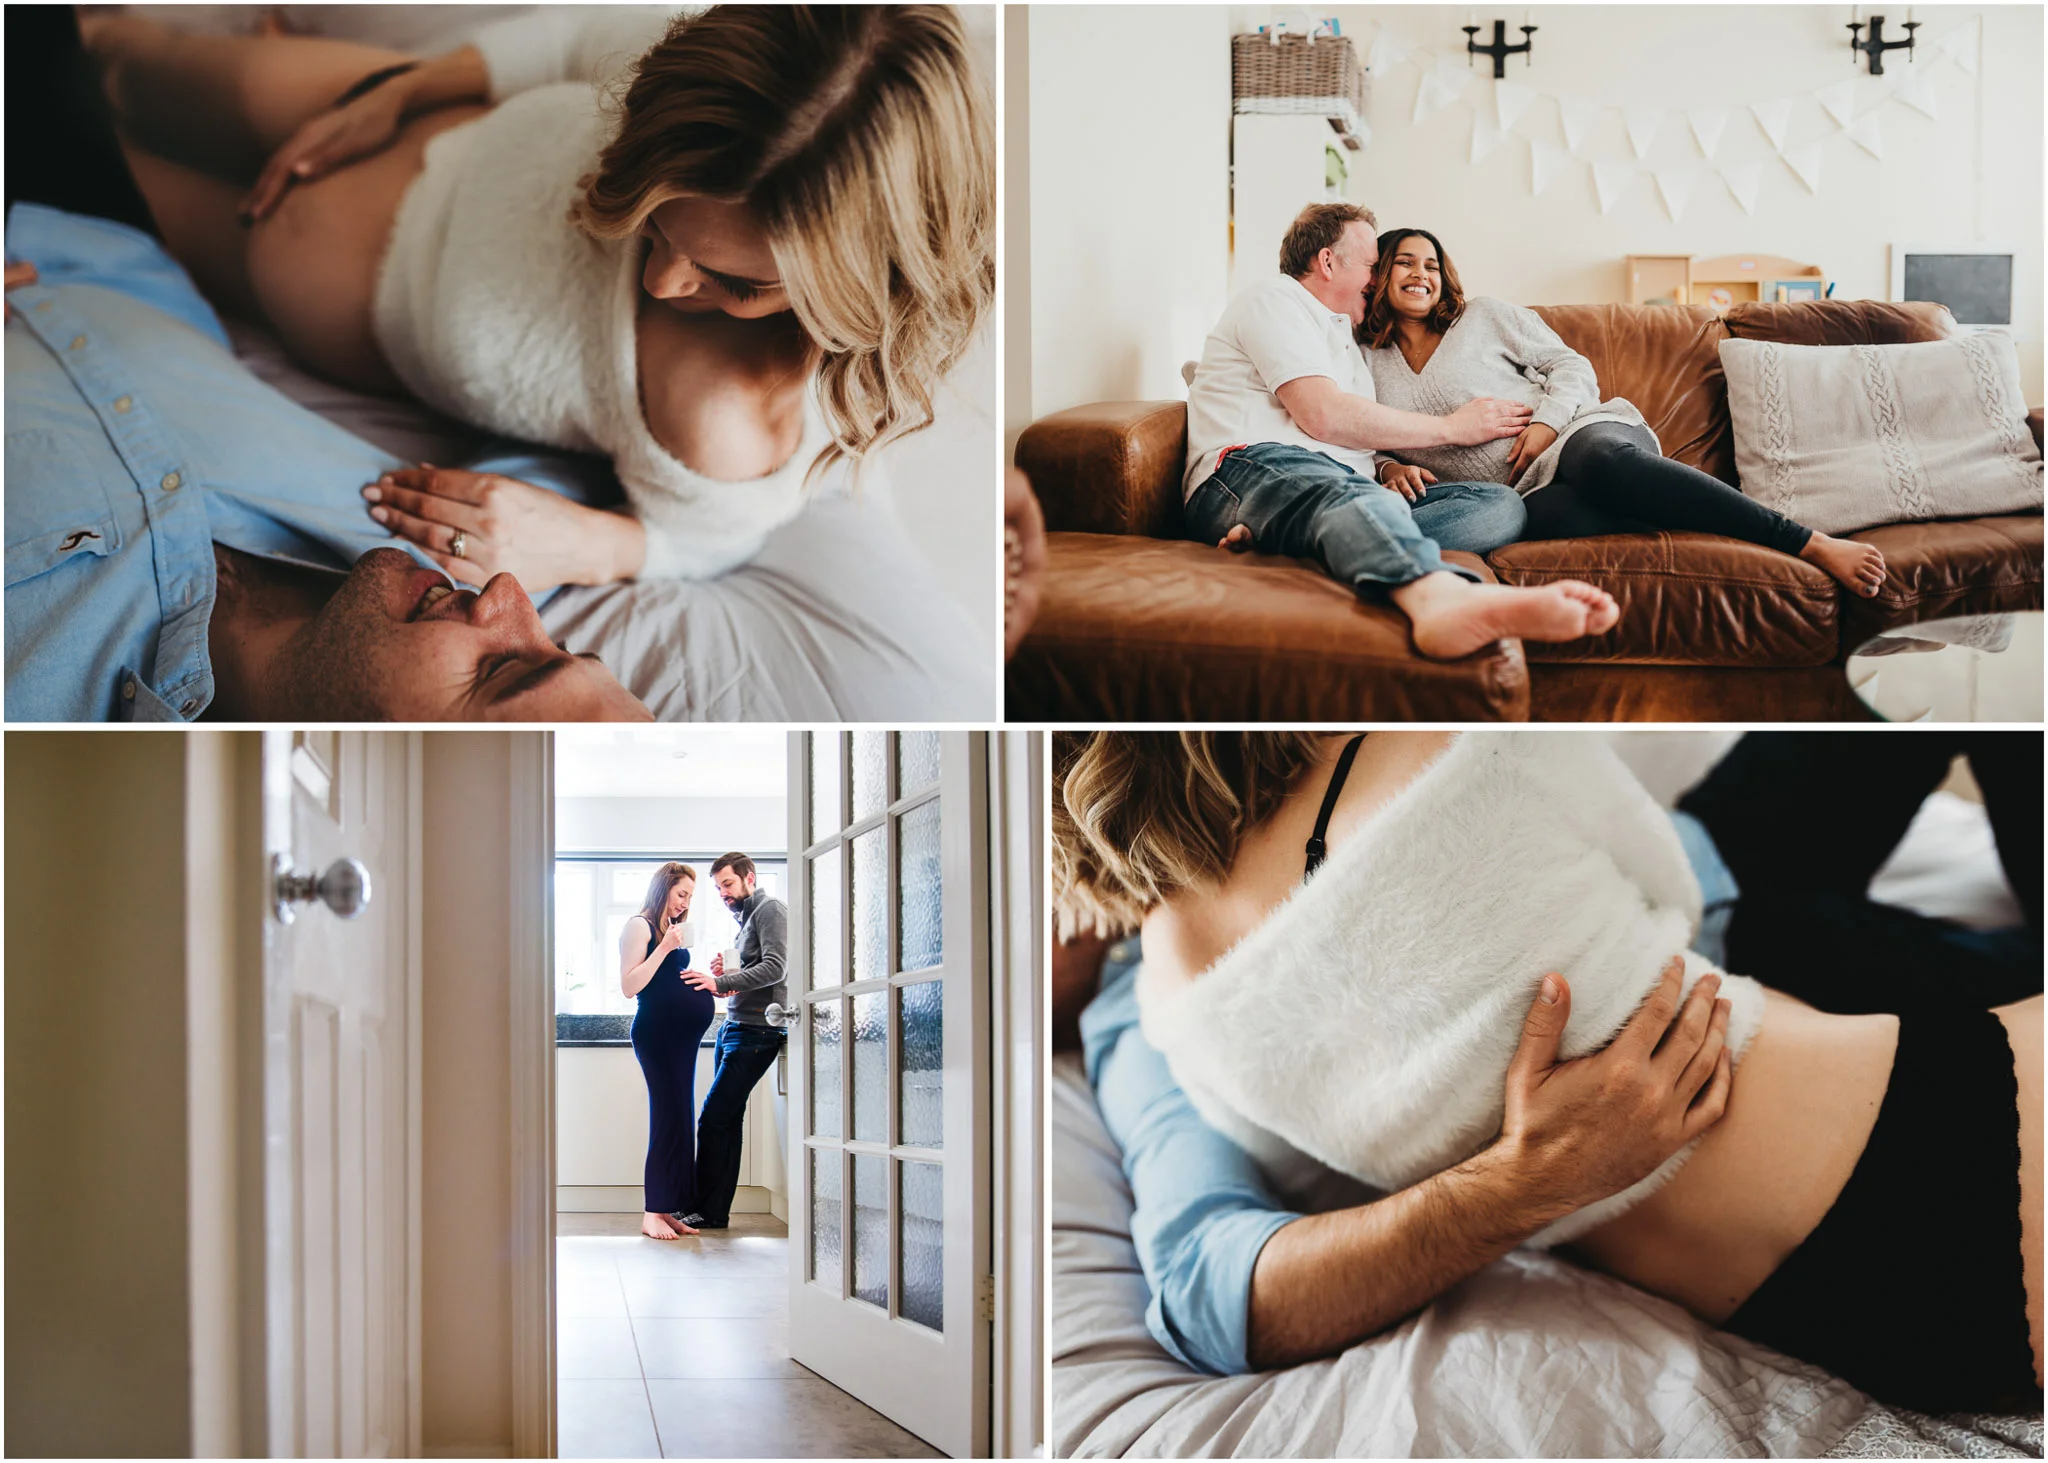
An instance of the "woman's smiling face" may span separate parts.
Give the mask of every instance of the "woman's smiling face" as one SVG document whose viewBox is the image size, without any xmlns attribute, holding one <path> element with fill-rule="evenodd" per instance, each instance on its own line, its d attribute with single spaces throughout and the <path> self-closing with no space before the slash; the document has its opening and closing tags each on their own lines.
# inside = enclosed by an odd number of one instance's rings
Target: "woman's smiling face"
<svg viewBox="0 0 2048 1463">
<path fill-rule="evenodd" d="M 1378 265 L 1384 281 L 1389 308 L 1397 315 L 1412 319 L 1425 319 L 1442 297 L 1442 268 L 1436 249 L 1428 238 L 1411 233 L 1399 240 L 1390 254 L 1382 257 Z"/>
<path fill-rule="evenodd" d="M 789 310 L 790 303 L 765 233 L 745 206 L 701 197 L 681 197 L 662 203 L 649 216 L 641 231 L 649 241 L 642 282 L 645 293 L 686 314 L 719 311 L 738 318 L 760 318 Z"/>
</svg>

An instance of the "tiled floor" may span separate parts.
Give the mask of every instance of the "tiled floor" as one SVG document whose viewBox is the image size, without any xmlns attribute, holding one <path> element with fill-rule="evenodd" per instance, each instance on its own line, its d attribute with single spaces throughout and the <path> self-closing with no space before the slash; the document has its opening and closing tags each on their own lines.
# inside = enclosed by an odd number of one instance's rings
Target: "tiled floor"
<svg viewBox="0 0 2048 1463">
<path fill-rule="evenodd" d="M 768 1215 L 734 1215 L 732 1229 L 668 1243 L 639 1236 L 639 1215 L 564 1214 L 558 1217 L 559 1452 L 561 1457 L 885 1457 L 928 1458 L 942 1456 L 918 1438 L 790 1359 L 787 1338 L 787 1231 Z"/>
</svg>

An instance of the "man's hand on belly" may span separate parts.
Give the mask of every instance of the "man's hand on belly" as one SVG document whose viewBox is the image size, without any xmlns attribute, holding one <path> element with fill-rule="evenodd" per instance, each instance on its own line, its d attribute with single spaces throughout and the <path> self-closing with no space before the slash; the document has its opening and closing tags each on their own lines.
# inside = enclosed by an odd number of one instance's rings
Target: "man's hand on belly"
<svg viewBox="0 0 2048 1463">
<path fill-rule="evenodd" d="M 1561 976 L 1551 975 L 1558 998 L 1549 1003 L 1539 995 L 1508 1073 L 1502 1137 L 1471 1162 L 1505 1166 L 1529 1201 L 1556 1220 L 1638 1182 L 1721 1119 L 1732 1076 L 1725 1040 L 1730 1003 L 1717 997 L 1719 976 L 1704 975 L 1680 1007 L 1683 961 L 1676 956 L 1663 970 L 1658 988 L 1604 1051 L 1577 1060 L 1558 1061 L 1558 1046 L 1570 1014 L 1570 989 Z"/>
</svg>

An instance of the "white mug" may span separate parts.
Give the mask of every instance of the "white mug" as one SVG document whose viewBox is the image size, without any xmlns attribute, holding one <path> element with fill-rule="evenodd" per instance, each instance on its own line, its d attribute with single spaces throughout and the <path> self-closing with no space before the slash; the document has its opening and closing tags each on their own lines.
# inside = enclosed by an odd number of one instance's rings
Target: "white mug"
<svg viewBox="0 0 2048 1463">
<path fill-rule="evenodd" d="M 732 974 L 738 971 L 742 965 L 737 948 L 730 948 L 721 952 L 722 966 L 722 974 Z"/>
<path fill-rule="evenodd" d="M 687 949 L 696 946 L 696 930 L 693 921 L 686 919 L 679 922 L 679 932 L 678 947 Z"/>
</svg>

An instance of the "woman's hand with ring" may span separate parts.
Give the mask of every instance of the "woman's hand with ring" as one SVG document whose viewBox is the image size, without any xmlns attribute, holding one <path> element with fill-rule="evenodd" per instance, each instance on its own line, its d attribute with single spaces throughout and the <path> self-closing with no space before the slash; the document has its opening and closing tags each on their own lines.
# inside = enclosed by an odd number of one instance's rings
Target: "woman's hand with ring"
<svg viewBox="0 0 2048 1463">
<path fill-rule="evenodd" d="M 1555 443 L 1559 435 L 1555 429 L 1548 426 L 1533 422 L 1516 438 L 1508 463 L 1508 484 L 1513 485 L 1530 465 Z"/>
<path fill-rule="evenodd" d="M 540 487 L 504 476 L 424 465 L 392 471 L 362 490 L 372 518 L 395 534 L 417 545 L 460 583 L 481 586 L 497 573 L 510 573 L 531 596 L 563 584 L 601 584 L 632 576 L 644 555 L 644 535 L 635 519 L 587 508 Z"/>
</svg>

